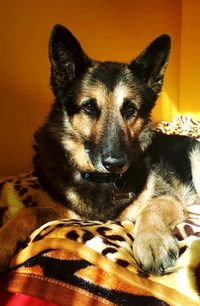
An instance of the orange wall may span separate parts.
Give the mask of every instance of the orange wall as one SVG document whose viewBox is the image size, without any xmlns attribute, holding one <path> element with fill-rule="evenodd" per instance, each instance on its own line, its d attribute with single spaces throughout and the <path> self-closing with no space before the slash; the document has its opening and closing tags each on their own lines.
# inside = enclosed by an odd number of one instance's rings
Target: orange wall
<svg viewBox="0 0 200 306">
<path fill-rule="evenodd" d="M 200 0 L 183 0 L 182 27 L 181 50 L 181 56 L 180 79 L 180 86 L 179 109 L 180 113 L 189 114 L 194 117 L 200 118 L 200 54 Z"/>
<path fill-rule="evenodd" d="M 182 0 L 142 0 L 138 1 L 130 0 L 119 1 L 115 0 L 76 0 L 72 1 L 62 0 L 55 1 L 23 0 L 17 2 L 9 0 L 0 0 L 1 11 L 0 26 L 1 32 L 0 65 L 1 69 L 0 82 L 0 175 L 16 174 L 31 168 L 33 133 L 42 122 L 49 109 L 53 98 L 49 88 L 49 64 L 47 56 L 48 37 L 53 24 L 61 23 L 67 26 L 80 40 L 87 53 L 96 59 L 107 60 L 131 61 L 152 39 L 164 32 L 171 34 L 173 45 L 169 66 L 167 71 L 164 89 L 154 114 L 154 120 L 169 119 L 176 113 L 178 108 L 180 45 L 181 29 L 181 16 Z"/>
</svg>

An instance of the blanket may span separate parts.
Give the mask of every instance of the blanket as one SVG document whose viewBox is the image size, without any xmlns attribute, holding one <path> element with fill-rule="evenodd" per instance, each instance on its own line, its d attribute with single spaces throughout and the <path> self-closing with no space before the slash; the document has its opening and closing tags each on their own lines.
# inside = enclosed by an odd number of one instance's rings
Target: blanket
<svg viewBox="0 0 200 306">
<path fill-rule="evenodd" d="M 0 287 L 12 292 L 19 292 L 41 298 L 59 305 L 68 305 L 77 306 L 90 305 L 94 306 L 109 305 L 131 306 L 138 305 L 155 305 L 159 306 L 170 305 L 200 305 L 200 202 L 188 207 L 188 218 L 173 230 L 178 242 L 180 255 L 175 266 L 168 269 L 164 275 L 160 276 L 151 275 L 144 272 L 138 267 L 132 252 L 134 223 L 130 221 L 109 221 L 105 222 L 71 219 L 57 220 L 48 222 L 32 233 L 28 240 L 21 245 L 10 263 L 9 269 L 0 276 Z M 20 208 L 26 206 L 33 206 L 39 201 L 46 203 L 53 200 L 41 187 L 33 171 L 19 176 L 2 180 L 0 184 L 0 222 L 4 222 L 9 218 L 15 215 Z M 170 123 L 162 122 L 155 128 L 164 133 L 186 134 L 198 138 L 200 134 L 200 122 L 194 121 L 188 117 L 177 117 Z"/>
</svg>

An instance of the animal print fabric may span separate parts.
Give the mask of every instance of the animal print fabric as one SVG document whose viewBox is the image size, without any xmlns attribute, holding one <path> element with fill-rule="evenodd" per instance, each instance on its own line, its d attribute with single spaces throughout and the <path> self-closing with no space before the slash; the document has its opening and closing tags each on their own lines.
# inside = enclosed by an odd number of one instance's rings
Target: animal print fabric
<svg viewBox="0 0 200 306">
<path fill-rule="evenodd" d="M 185 222 L 178 225 L 175 229 L 174 233 L 178 239 L 180 251 L 180 257 L 177 262 L 176 266 L 168 270 L 165 275 L 161 276 L 148 275 L 139 269 L 133 256 L 132 246 L 134 239 L 133 233 L 134 223 L 130 221 L 115 222 L 109 221 L 105 223 L 96 221 L 94 222 L 74 220 L 63 220 L 50 222 L 46 224 L 32 234 L 27 246 L 12 259 L 11 263 L 11 267 L 28 262 L 36 255 L 49 249 L 61 249 L 67 251 L 76 250 L 74 253 L 91 264 L 108 273 L 112 273 L 118 278 L 126 282 L 130 285 L 137 285 L 139 289 L 143 288 L 145 294 L 153 295 L 151 291 L 158 287 L 159 292 L 154 293 L 155 297 L 171 304 L 171 298 L 175 299 L 172 304 L 176 306 L 176 298 L 181 299 L 187 305 L 192 305 L 193 301 L 199 301 L 198 292 L 194 289 L 198 285 L 198 277 L 194 280 L 198 273 L 200 261 L 199 255 L 200 249 L 200 206 L 197 204 L 188 208 L 189 217 Z M 144 280 L 148 285 L 144 288 Z M 174 288 L 176 288 L 176 293 L 174 294 Z M 177 282 L 178 278 L 182 281 Z"/>
<path fill-rule="evenodd" d="M 156 125 L 155 129 L 166 134 L 171 134 L 184 135 L 196 138 L 198 140 L 200 140 L 200 120 L 195 120 L 191 117 L 189 116 L 185 116 L 181 115 L 183 116 L 178 116 L 174 118 L 171 122 L 165 122 L 163 121 Z"/>
</svg>

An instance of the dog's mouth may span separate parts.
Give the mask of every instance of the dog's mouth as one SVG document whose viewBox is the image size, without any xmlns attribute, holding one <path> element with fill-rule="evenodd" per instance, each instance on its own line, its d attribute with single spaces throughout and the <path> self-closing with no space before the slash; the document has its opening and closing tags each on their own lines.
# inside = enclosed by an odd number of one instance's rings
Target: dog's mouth
<svg viewBox="0 0 200 306">
<path fill-rule="evenodd" d="M 125 187 L 126 183 L 124 173 L 119 174 L 107 173 L 94 172 L 88 173 L 90 172 L 86 172 L 82 173 L 82 178 L 87 181 L 89 182 L 100 183 L 113 183 L 114 185 L 117 189 L 122 189 Z"/>
</svg>

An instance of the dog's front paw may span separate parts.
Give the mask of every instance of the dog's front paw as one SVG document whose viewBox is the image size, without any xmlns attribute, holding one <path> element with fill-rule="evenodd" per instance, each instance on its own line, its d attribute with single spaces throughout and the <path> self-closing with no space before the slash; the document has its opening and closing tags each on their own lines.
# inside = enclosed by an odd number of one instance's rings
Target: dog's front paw
<svg viewBox="0 0 200 306">
<path fill-rule="evenodd" d="M 144 271 L 155 274 L 163 274 L 167 268 L 174 265 L 179 255 L 179 251 L 177 243 L 173 236 L 169 234 L 157 233 L 150 233 L 144 232 L 137 235 L 134 242 L 133 246 L 133 250 L 135 258 L 139 265 Z"/>
</svg>

